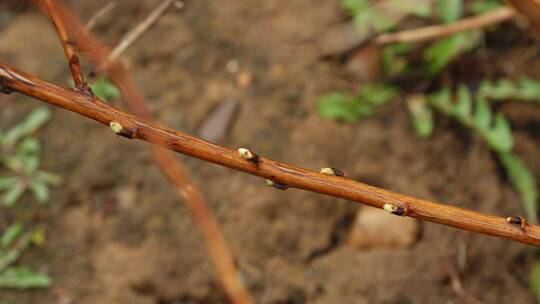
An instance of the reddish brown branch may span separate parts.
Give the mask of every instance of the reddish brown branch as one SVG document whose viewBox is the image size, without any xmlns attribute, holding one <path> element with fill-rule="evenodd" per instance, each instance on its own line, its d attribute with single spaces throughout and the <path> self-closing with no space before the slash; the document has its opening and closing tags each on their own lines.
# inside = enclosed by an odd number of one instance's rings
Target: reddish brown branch
<svg viewBox="0 0 540 304">
<path fill-rule="evenodd" d="M 79 59 L 75 53 L 72 43 L 69 40 L 68 32 L 64 23 L 58 11 L 56 4 L 51 0 L 41 0 L 39 2 L 41 7 L 43 7 L 47 12 L 51 20 L 55 27 L 58 34 L 65 53 L 74 82 L 77 89 L 87 91 L 88 87 L 84 79 L 81 68 Z"/>
<path fill-rule="evenodd" d="M 152 146 L 152 156 L 162 171 L 177 189 L 180 195 L 184 198 L 184 202 L 193 220 L 202 234 L 207 245 L 210 256 L 218 272 L 222 284 L 232 303 L 243 304 L 253 303 L 252 297 L 243 283 L 239 272 L 235 265 L 234 259 L 227 245 L 218 223 L 202 195 L 197 189 L 189 177 L 181 162 L 174 157 L 171 152 L 156 146 Z M 55 12 L 55 19 L 64 26 L 64 22 L 69 25 L 71 32 L 76 32 L 75 37 L 86 37 L 85 49 L 90 56 L 119 87 L 130 109 L 140 117 L 151 121 L 151 115 L 143 95 L 121 63 L 113 63 L 120 54 L 157 20 L 174 1 L 170 0 L 165 0 L 141 25 L 136 27 L 135 31 L 127 35 L 126 43 L 121 43 L 124 47 L 117 48 L 118 53 L 110 52 L 108 48 L 90 35 L 67 9 L 61 5 L 57 5 Z M 119 134 L 131 138 L 137 134 L 137 130 L 126 129 L 117 122 L 113 122 L 109 125 Z"/>
<path fill-rule="evenodd" d="M 288 186 L 320 193 L 361 203 L 386 210 L 392 213 L 421 219 L 470 231 L 499 237 L 540 247 L 540 227 L 529 223 L 521 226 L 513 224 L 505 218 L 485 214 L 452 206 L 432 202 L 400 194 L 354 181 L 341 176 L 335 176 L 319 173 L 258 156 L 256 162 L 241 155 L 235 150 L 219 146 L 152 122 L 131 115 L 100 101 L 94 96 L 60 87 L 18 70 L 0 62 L 0 83 L 6 88 L 63 108 L 108 125 L 113 122 L 120 126 L 119 134 L 128 138 L 140 139 L 196 158 L 267 179 Z"/>
</svg>

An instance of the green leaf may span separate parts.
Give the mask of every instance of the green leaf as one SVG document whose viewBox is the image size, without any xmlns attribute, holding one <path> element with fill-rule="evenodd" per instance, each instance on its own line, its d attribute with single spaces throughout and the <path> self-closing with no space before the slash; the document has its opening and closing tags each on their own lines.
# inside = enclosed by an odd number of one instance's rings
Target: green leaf
<svg viewBox="0 0 540 304">
<path fill-rule="evenodd" d="M 457 101 L 454 107 L 454 112 L 458 119 L 463 121 L 467 121 L 471 115 L 472 109 L 472 99 L 470 91 L 463 85 L 459 85 L 457 93 Z"/>
<path fill-rule="evenodd" d="M 321 98 L 318 104 L 318 112 L 324 117 L 331 118 L 347 122 L 355 122 L 365 117 L 372 115 L 377 108 L 394 98 L 398 91 L 394 88 L 389 86 L 376 84 L 365 84 L 356 95 L 348 95 L 341 93 L 332 93 Z"/>
<path fill-rule="evenodd" d="M 322 97 L 318 104 L 318 111 L 323 117 L 341 120 L 348 122 L 354 122 L 359 119 L 356 114 L 353 108 L 352 102 L 353 102 L 351 97 L 342 93 L 338 93 L 336 92 Z"/>
<path fill-rule="evenodd" d="M 26 234 L 19 238 L 14 246 L 8 250 L 4 250 L 0 251 L 0 273 L 5 269 L 17 261 L 17 260 L 23 252 L 28 246 L 30 242 L 30 234 Z"/>
<path fill-rule="evenodd" d="M 432 75 L 439 73 L 444 68 L 455 58 L 462 53 L 475 47 L 479 41 L 479 31 L 468 32 L 458 33 L 439 40 L 427 48 L 424 53 L 424 58 L 427 64 L 428 72 Z"/>
<path fill-rule="evenodd" d="M 462 14 L 463 8 L 463 0 L 437 0 L 436 5 L 437 11 L 442 20 L 446 23 L 450 23 L 459 20 Z"/>
<path fill-rule="evenodd" d="M 0 191 L 12 188 L 17 182 L 18 181 L 18 177 L 0 177 Z"/>
<path fill-rule="evenodd" d="M 482 130 L 486 130 L 490 128 L 492 121 L 492 117 L 493 115 L 491 109 L 484 97 L 478 97 L 476 101 L 476 107 L 474 113 L 474 123 L 477 129 Z"/>
<path fill-rule="evenodd" d="M 29 188 L 32 192 L 39 203 L 43 204 L 47 202 L 48 202 L 50 195 L 49 189 L 46 184 L 36 181 L 33 180 L 29 182 Z"/>
<path fill-rule="evenodd" d="M 453 115 L 453 108 L 451 91 L 447 88 L 443 88 L 443 89 L 434 93 L 429 95 L 427 98 L 428 103 L 437 109 L 447 115 Z"/>
<path fill-rule="evenodd" d="M 483 132 L 485 138 L 489 146 L 494 150 L 501 153 L 509 152 L 512 150 L 513 142 L 512 134 L 510 126 L 507 120 L 503 115 L 499 113 L 495 117 L 495 121 L 493 127 L 489 130 Z"/>
<path fill-rule="evenodd" d="M 117 99 L 121 99 L 122 95 L 120 91 L 109 79 L 104 76 L 101 76 L 96 79 L 96 81 L 90 86 L 92 91 L 96 96 L 102 100 L 107 101 Z"/>
<path fill-rule="evenodd" d="M 37 139 L 29 137 L 31 138 L 27 138 L 23 139 L 19 145 L 17 153 L 19 155 L 37 155 L 39 154 L 41 150 L 41 145 L 40 143 Z"/>
<path fill-rule="evenodd" d="M 0 240 L 0 246 L 4 248 L 9 247 L 17 237 L 19 237 L 22 232 L 22 225 L 19 223 L 15 223 L 17 224 L 12 224 L 3 234 Z"/>
<path fill-rule="evenodd" d="M 12 267 L 7 269 L 2 273 L 0 273 L 0 288 L 12 288 L 21 289 L 42 288 L 46 288 L 51 286 L 51 280 L 49 276 L 43 273 L 33 271 L 26 267 Z"/>
<path fill-rule="evenodd" d="M 4 144 L 8 146 L 13 146 L 18 140 L 22 138 L 30 135 L 36 131 L 46 123 L 50 119 L 51 113 L 49 109 L 45 108 L 40 108 L 35 110 L 29 115 L 20 123 L 8 131 L 5 136 L 4 140 Z"/>
<path fill-rule="evenodd" d="M 414 96 L 408 99 L 408 108 L 410 115 L 412 124 L 417 135 L 422 138 L 426 138 L 430 136 L 433 132 L 434 126 L 433 114 L 431 108 L 427 106 L 426 98 L 422 95 Z"/>
<path fill-rule="evenodd" d="M 525 100 L 540 102 L 540 82 L 534 80 L 526 77 L 525 77 L 520 80 L 519 87 L 520 85 L 520 90 L 519 95 L 520 99 Z"/>
<path fill-rule="evenodd" d="M 489 81 L 483 81 L 479 90 L 479 95 L 495 100 L 506 100 L 510 99 L 528 102 L 540 102 L 540 82 L 523 76 L 518 83 L 507 79 L 500 80 L 494 83 Z"/>
<path fill-rule="evenodd" d="M 412 15 L 426 16 L 430 14 L 431 8 L 429 1 L 415 0 L 404 1 L 400 0 L 388 0 L 375 2 L 366 0 L 342 0 L 342 5 L 352 16 L 359 36 L 367 38 L 371 35 L 383 32 L 392 29 L 397 23 L 401 21 L 403 16 Z"/>
<path fill-rule="evenodd" d="M 493 0 L 475 0 L 477 1 L 472 1 L 469 5 L 469 11 L 474 14 L 483 14 L 489 12 L 502 6 L 503 5 L 499 2 L 501 1 Z"/>
<path fill-rule="evenodd" d="M 537 223 L 538 219 L 537 215 L 538 211 L 538 199 L 539 197 L 536 180 L 530 169 L 515 155 L 509 152 L 507 153 L 500 153 L 499 156 L 500 161 L 506 172 L 509 180 L 514 188 L 520 195 L 525 213 L 530 223 Z"/>
<path fill-rule="evenodd" d="M 10 207 L 13 206 L 24 192 L 26 188 L 25 184 L 23 182 L 19 181 L 14 185 L 14 186 L 6 191 L 3 196 L 3 203 L 6 207 Z"/>
<path fill-rule="evenodd" d="M 396 43 L 384 47 L 382 53 L 383 67 L 386 75 L 393 76 L 399 75 L 406 70 L 408 66 L 407 59 L 402 56 L 407 53 L 412 49 L 412 44 L 408 43 Z"/>
<path fill-rule="evenodd" d="M 57 186 L 61 185 L 63 181 L 61 177 L 55 174 L 49 172 L 43 171 L 39 171 L 32 177 L 36 180 L 42 183 L 53 186 Z"/>
<path fill-rule="evenodd" d="M 392 99 L 397 95 L 398 91 L 396 88 L 387 85 L 377 84 L 364 84 L 361 89 L 358 95 L 362 102 L 368 103 L 372 105 L 376 105 L 378 106 L 382 105 Z"/>
<path fill-rule="evenodd" d="M 40 160 L 38 156 L 34 155 L 30 155 L 32 156 L 28 156 L 24 157 L 24 163 L 23 163 L 26 173 L 28 176 L 32 176 L 37 170 L 40 164 Z"/>
<path fill-rule="evenodd" d="M 348 13 L 354 16 L 360 13 L 368 7 L 370 6 L 370 4 L 368 0 L 341 0 L 341 4 L 344 9 L 348 11 Z"/>
</svg>

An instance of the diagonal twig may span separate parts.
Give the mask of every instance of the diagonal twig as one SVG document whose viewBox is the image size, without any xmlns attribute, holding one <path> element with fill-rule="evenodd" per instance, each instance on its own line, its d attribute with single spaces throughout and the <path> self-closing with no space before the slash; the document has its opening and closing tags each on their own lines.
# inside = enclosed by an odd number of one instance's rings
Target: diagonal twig
<svg viewBox="0 0 540 304">
<path fill-rule="evenodd" d="M 98 21 L 98 20 L 102 18 L 113 9 L 117 6 L 115 1 L 112 1 L 108 3 L 103 7 L 96 12 L 87 22 L 84 27 L 87 31 L 88 31 L 92 30 Z"/>
<path fill-rule="evenodd" d="M 524 218 L 518 217 L 503 218 L 457 207 L 433 202 L 396 193 L 349 179 L 343 176 L 340 171 L 326 169 L 324 174 L 312 171 L 259 156 L 247 149 L 234 150 L 216 145 L 156 123 L 133 116 L 101 101 L 95 96 L 63 88 L 16 69 L 4 63 L 0 63 L 0 83 L 6 91 L 12 90 L 79 114 L 112 127 L 113 131 L 127 138 L 143 140 L 156 145 L 209 162 L 270 180 L 270 184 L 281 189 L 292 187 L 320 193 L 361 203 L 387 211 L 395 215 L 408 216 L 478 233 L 500 237 L 531 245 L 540 246 L 540 226 L 528 224 Z M 333 174 L 329 175 L 330 170 Z"/>
<path fill-rule="evenodd" d="M 75 54 L 74 49 L 72 44 L 69 40 L 68 33 L 64 23 L 58 12 L 58 9 L 53 1 L 54 0 L 43 0 L 39 2 L 43 8 L 45 8 L 57 32 L 64 50 L 75 85 L 76 89 L 87 91 L 88 87 L 85 81 L 81 70 L 80 61 L 77 55 Z"/>
<path fill-rule="evenodd" d="M 115 62 L 125 50 L 126 50 L 146 32 L 150 27 L 156 23 L 159 19 L 167 10 L 170 6 L 179 0 L 163 0 L 163 2 L 159 5 L 140 23 L 123 37 L 118 45 L 110 52 L 109 59 L 110 62 Z"/>
<path fill-rule="evenodd" d="M 379 45 L 383 45 L 392 43 L 419 42 L 436 39 L 456 33 L 485 27 L 515 18 L 518 14 L 510 7 L 503 7 L 487 13 L 476 16 L 463 19 L 452 23 L 439 25 L 428 26 L 417 29 L 406 30 L 392 33 L 385 33 L 378 35 L 375 39 L 375 43 Z"/>
</svg>

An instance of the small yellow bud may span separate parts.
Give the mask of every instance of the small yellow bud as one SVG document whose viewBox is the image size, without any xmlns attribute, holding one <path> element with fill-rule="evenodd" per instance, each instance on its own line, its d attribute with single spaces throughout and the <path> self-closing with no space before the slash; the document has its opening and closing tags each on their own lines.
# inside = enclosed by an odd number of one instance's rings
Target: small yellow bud
<svg viewBox="0 0 540 304">
<path fill-rule="evenodd" d="M 384 204 L 383 206 L 383 210 L 390 213 L 394 213 L 397 209 L 397 206 L 390 204 Z"/>
<path fill-rule="evenodd" d="M 109 125 L 113 132 L 117 134 L 120 134 L 123 130 L 123 126 L 118 122 L 112 121 Z"/>
<path fill-rule="evenodd" d="M 320 171 L 321 174 L 330 175 L 339 176 L 341 177 L 345 175 L 342 171 L 336 168 L 332 168 L 328 167 L 326 168 L 322 168 Z"/>
<path fill-rule="evenodd" d="M 245 148 L 239 148 L 238 151 L 239 155 L 249 160 L 254 158 L 254 154 L 249 150 Z"/>
</svg>

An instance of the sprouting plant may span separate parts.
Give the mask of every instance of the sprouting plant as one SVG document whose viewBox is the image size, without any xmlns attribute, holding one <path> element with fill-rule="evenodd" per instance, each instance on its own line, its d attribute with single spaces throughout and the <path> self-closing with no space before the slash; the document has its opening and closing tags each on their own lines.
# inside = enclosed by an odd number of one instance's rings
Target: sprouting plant
<svg viewBox="0 0 540 304">
<path fill-rule="evenodd" d="M 538 192 L 535 178 L 526 165 L 512 152 L 513 142 L 510 125 L 502 113 L 493 114 L 488 101 L 501 101 L 512 100 L 526 102 L 540 102 L 540 82 L 524 77 L 516 81 L 502 79 L 495 82 L 484 80 L 474 94 L 464 85 L 459 86 L 455 95 L 447 87 L 433 94 L 417 93 L 407 97 L 407 106 L 415 132 L 419 137 L 428 138 L 434 130 L 435 124 L 433 110 L 452 118 L 479 135 L 488 146 L 497 154 L 497 158 L 504 169 L 511 184 L 520 195 L 526 215 L 532 223 L 537 221 Z M 368 30 L 373 34 L 378 34 L 392 29 L 399 22 L 399 18 L 394 18 L 392 22 L 388 21 L 388 14 L 395 16 L 398 12 L 402 15 L 414 15 L 421 18 L 430 17 L 444 23 L 453 23 L 465 15 L 484 13 L 499 7 L 504 3 L 497 0 L 478 0 L 466 2 L 462 0 L 436 0 L 432 7 L 429 1 L 421 1 L 417 7 L 411 3 L 404 5 L 398 1 L 384 1 L 379 4 L 372 4 L 366 0 L 342 0 L 342 6 L 352 16 L 361 36 Z M 466 32 L 459 32 L 430 43 L 422 49 L 411 43 L 401 43 L 386 45 L 382 50 L 382 64 L 387 77 L 394 77 L 408 73 L 413 70 L 423 72 L 426 77 L 433 77 L 445 68 L 451 61 L 464 52 L 471 50 L 479 45 L 483 32 L 477 29 Z M 399 87 L 392 87 L 382 83 L 376 84 L 364 85 L 358 93 L 353 95 L 337 92 L 321 97 L 317 108 L 322 116 L 348 122 L 354 122 L 373 114 L 378 107 L 390 101 L 399 91 Z M 414 52 L 421 53 L 422 61 L 409 62 L 408 55 Z M 420 68 L 412 65 L 420 63 Z"/>
<path fill-rule="evenodd" d="M 90 88 L 93 94 L 95 94 L 99 98 L 104 101 L 108 101 L 118 99 L 122 97 L 120 90 L 116 86 L 110 79 L 103 75 L 99 75 L 99 76 L 89 83 Z M 71 87 L 74 87 L 75 85 L 72 79 L 68 80 L 68 82 Z"/>
<path fill-rule="evenodd" d="M 342 0 L 342 6 L 352 17 L 360 36 L 367 36 L 392 29 L 401 20 L 400 16 L 415 15 L 425 17 L 430 16 L 432 11 L 431 6 L 428 1 L 418 0 L 403 1 L 399 0 L 389 0 L 378 3 L 374 3 L 370 0 Z"/>
<path fill-rule="evenodd" d="M 443 23 L 451 23 L 457 21 L 467 14 L 481 14 L 500 7 L 503 3 L 497 0 L 479 0 L 467 2 L 460 0 L 437 0 L 432 7 L 430 1 L 382 1 L 376 4 L 366 0 L 342 0 L 342 6 L 352 17 L 359 35 L 365 38 L 391 30 L 405 17 L 410 15 L 425 19 L 438 20 Z M 421 52 L 422 62 L 421 68 L 428 75 L 435 75 L 442 71 L 453 60 L 463 53 L 473 50 L 481 44 L 484 32 L 479 29 L 456 33 L 439 39 L 427 45 Z M 403 73 L 407 73 L 408 61 L 407 55 L 414 52 L 417 48 L 411 43 L 397 43 L 384 46 L 382 51 L 385 74 L 389 76 L 395 76 Z"/>
<path fill-rule="evenodd" d="M 322 116 L 348 122 L 354 122 L 373 114 L 376 109 L 394 98 L 398 91 L 390 85 L 364 85 L 357 94 L 349 95 L 339 92 L 335 92 L 322 97 L 318 105 L 318 111 Z"/>
<path fill-rule="evenodd" d="M 487 90 L 481 91 L 474 98 L 469 89 L 460 84 L 454 97 L 448 88 L 427 96 L 427 102 L 423 106 L 433 108 L 442 114 L 453 118 L 461 124 L 479 134 L 483 140 L 497 155 L 501 165 L 504 169 L 511 184 L 520 195 L 525 213 L 530 222 L 536 223 L 538 219 L 538 190 L 536 186 L 536 179 L 528 167 L 513 152 L 513 138 L 510 124 L 502 113 L 494 114 L 486 98 L 489 94 Z M 516 89 L 512 91 L 517 95 L 507 94 L 508 99 L 518 99 L 522 94 L 522 90 Z M 418 115 L 411 112 L 411 117 L 414 125 L 426 123 L 418 121 Z M 507 81 L 501 81 L 509 87 L 515 88 L 520 87 Z M 493 85 L 489 91 L 496 92 L 501 90 Z M 420 136 L 427 137 L 429 133 L 419 133 Z M 540 93 L 536 98 L 540 99 Z M 424 107 L 424 111 L 430 110 Z"/>
<path fill-rule="evenodd" d="M 120 91 L 107 77 L 103 76 L 99 76 L 90 86 L 92 91 L 96 96 L 105 101 L 116 99 L 120 99 L 122 96 Z"/>
<path fill-rule="evenodd" d="M 41 108 L 36 110 L 29 115 L 21 122 L 5 132 L 0 131 L 0 169 L 2 169 L 0 176 L 0 191 L 3 192 L 1 200 L 5 206 L 11 206 L 15 204 L 24 192 L 28 190 L 32 192 L 38 202 L 43 203 L 47 202 L 49 198 L 49 187 L 61 184 L 61 178 L 54 174 L 39 169 L 41 154 L 41 143 L 32 135 L 50 119 L 50 111 L 46 108 Z"/>
<path fill-rule="evenodd" d="M 45 288 L 50 286 L 51 280 L 47 274 L 35 271 L 25 266 L 15 266 L 16 262 L 29 246 L 33 243 L 35 239 L 39 239 L 39 230 L 32 232 L 24 232 L 22 225 L 17 223 L 12 225 L 5 230 L 0 239 L 0 288 L 14 288 L 18 289 Z"/>
</svg>

